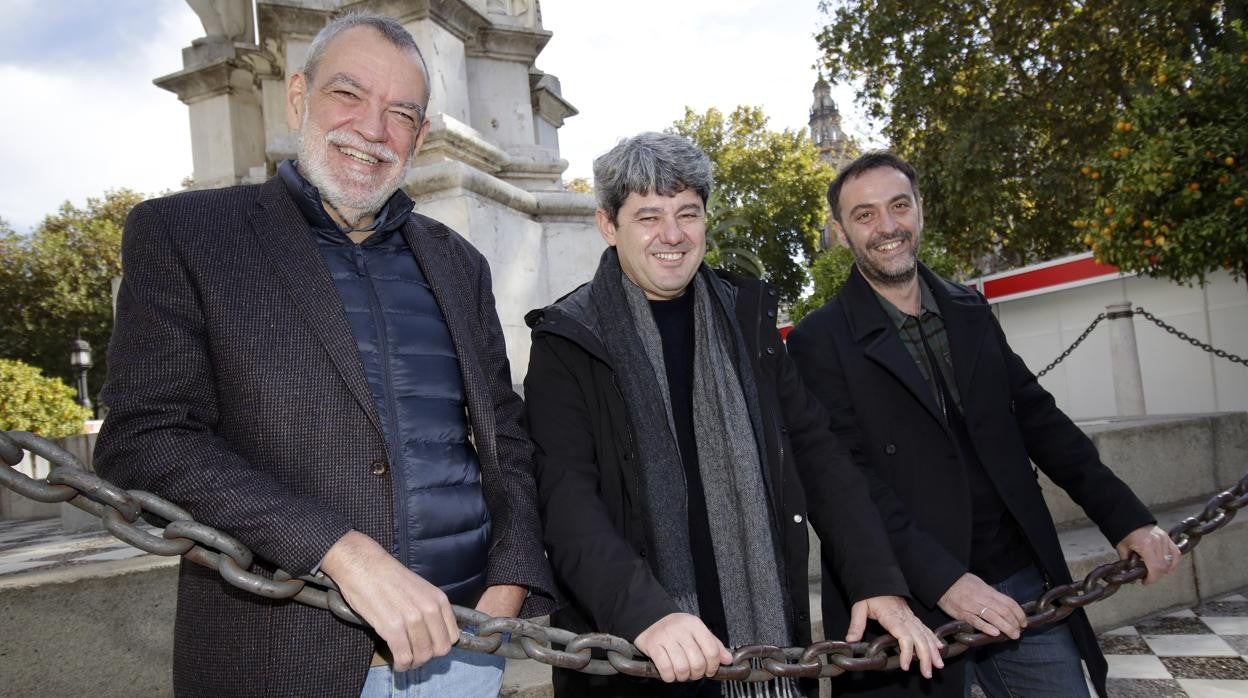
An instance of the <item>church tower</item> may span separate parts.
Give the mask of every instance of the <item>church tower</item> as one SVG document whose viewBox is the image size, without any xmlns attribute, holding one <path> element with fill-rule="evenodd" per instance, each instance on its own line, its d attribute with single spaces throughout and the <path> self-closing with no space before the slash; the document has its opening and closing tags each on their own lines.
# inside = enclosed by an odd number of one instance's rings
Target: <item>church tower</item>
<svg viewBox="0 0 1248 698">
<path fill-rule="evenodd" d="M 809 126 L 812 140 L 820 152 L 822 158 L 837 169 L 852 160 L 857 150 L 857 145 L 843 130 L 841 124 L 841 116 L 832 98 L 829 83 L 820 75 L 813 89 L 814 98 L 810 114 Z"/>
</svg>

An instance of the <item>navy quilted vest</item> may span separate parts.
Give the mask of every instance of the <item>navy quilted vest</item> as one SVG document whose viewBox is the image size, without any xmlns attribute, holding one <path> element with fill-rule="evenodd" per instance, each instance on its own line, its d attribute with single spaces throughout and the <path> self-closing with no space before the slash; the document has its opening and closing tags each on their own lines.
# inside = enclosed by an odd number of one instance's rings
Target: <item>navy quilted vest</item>
<svg viewBox="0 0 1248 698">
<path fill-rule="evenodd" d="M 400 191 L 381 212 L 376 232 L 358 246 L 350 241 L 318 207 L 323 221 L 313 219 L 317 243 L 339 293 L 380 418 L 389 451 L 394 485 L 396 530 L 394 555 L 416 573 L 442 589 L 454 604 L 473 606 L 483 590 L 491 523 L 481 487 L 479 462 L 469 437 L 462 374 L 445 318 L 414 255 L 399 232 L 412 204 Z M 290 171 L 282 173 L 288 184 Z"/>
</svg>

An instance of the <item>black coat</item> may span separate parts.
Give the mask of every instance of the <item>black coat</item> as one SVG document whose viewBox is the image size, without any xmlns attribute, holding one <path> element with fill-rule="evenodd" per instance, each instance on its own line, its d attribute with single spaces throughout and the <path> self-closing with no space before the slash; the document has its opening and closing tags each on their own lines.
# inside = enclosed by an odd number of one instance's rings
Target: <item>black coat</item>
<svg viewBox="0 0 1248 698">
<path fill-rule="evenodd" d="M 938 599 L 968 568 L 971 541 L 970 492 L 954 441 L 931 391 L 868 283 L 855 266 L 848 281 L 834 298 L 802 320 L 788 336 L 789 349 L 808 387 L 832 413 L 833 429 L 864 461 L 895 552 L 914 595 L 913 610 L 933 627 L 950 619 L 937 608 Z M 970 438 L 1001 499 L 1017 521 L 1048 584 L 1059 585 L 1071 581 L 1054 525 L 1043 498 L 1033 462 L 1078 503 L 1112 543 L 1154 520 L 1140 500 L 1100 460 L 1094 445 L 1060 409 L 1009 345 L 987 302 L 975 290 L 944 280 L 920 265 L 920 271 L 932 289 L 947 328 L 956 379 Z M 1083 611 L 1071 615 L 1071 629 L 1096 685 L 1103 694 L 1107 666 Z M 848 622 L 843 590 L 825 573 L 824 620 L 828 633 L 839 632 Z M 891 689 L 879 689 L 879 695 L 928 695 L 917 690 L 922 677 L 892 677 Z M 961 695 L 961 663 L 944 672 L 947 678 L 930 695 Z M 908 682 L 912 690 L 901 690 L 901 682 Z"/>
<path fill-rule="evenodd" d="M 103 397 L 110 409 L 96 448 L 95 463 L 101 474 L 125 487 L 148 490 L 171 500 L 201 521 L 235 536 L 256 554 L 256 570 L 280 567 L 296 575 L 308 574 L 338 538 L 355 528 L 390 548 L 394 535 L 392 482 L 377 412 L 338 293 L 306 222 L 277 178 L 261 185 L 185 193 L 140 204 L 129 214 L 123 239 L 124 272 Z M 493 528 L 486 584 L 521 584 L 535 591 L 529 611 L 543 613 L 555 587 L 541 547 L 529 441 L 520 424 L 521 402 L 513 390 L 486 262 L 464 239 L 436 221 L 413 214 L 402 229 L 445 315 L 461 366 L 467 405 Z M 231 587 L 215 572 L 184 561 L 180 572 L 175 633 L 174 686 L 180 695 L 359 695 L 375 642 L 365 630 L 338 620 L 329 612 L 293 602 L 267 600 Z"/>
<path fill-rule="evenodd" d="M 528 314 L 534 338 L 525 385 L 528 424 L 533 438 L 546 545 L 561 589 L 571 604 L 551 617 L 553 624 L 577 632 L 606 631 L 631 640 L 654 622 L 679 609 L 653 575 L 648 564 L 633 440 L 627 409 L 614 377 L 618 368 L 591 327 L 588 284 L 548 308 Z M 807 515 L 821 539 L 824 557 L 838 573 L 852 599 L 907 592 L 862 478 L 835 437 L 827 429 L 827 416 L 803 386 L 775 328 L 776 293 L 759 282 L 722 275 L 737 287 L 736 317 L 749 350 L 757 383 L 765 435 L 765 475 L 769 480 L 777 539 L 784 555 L 782 577 L 792 601 L 791 624 L 801 645 L 809 642 Z M 624 678 L 593 677 L 555 669 L 557 696 L 661 696 L 662 686 Z"/>
</svg>

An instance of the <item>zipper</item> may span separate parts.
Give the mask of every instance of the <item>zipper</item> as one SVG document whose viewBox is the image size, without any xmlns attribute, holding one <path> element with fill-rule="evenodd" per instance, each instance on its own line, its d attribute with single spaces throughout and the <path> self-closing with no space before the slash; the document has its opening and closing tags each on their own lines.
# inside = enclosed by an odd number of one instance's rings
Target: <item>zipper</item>
<svg viewBox="0 0 1248 698">
<path fill-rule="evenodd" d="M 390 428 L 389 443 L 393 496 L 398 528 L 395 532 L 398 557 L 405 567 L 409 567 L 409 551 L 407 531 L 407 497 L 405 475 L 401 444 L 395 442 L 399 432 L 398 421 L 388 336 L 388 329 L 374 282 L 368 271 L 367 261 L 360 244 L 353 244 L 353 251 L 357 272 L 367 285 L 370 310 L 378 340 L 383 380 L 383 396 L 387 409 L 387 421 Z"/>
<path fill-rule="evenodd" d="M 785 441 L 786 431 L 779 417 L 779 405 L 773 413 L 770 420 L 776 432 L 778 462 L 780 481 L 774 495 L 771 511 L 773 529 L 779 537 L 777 543 L 782 562 L 779 566 L 783 575 L 783 584 L 786 597 L 790 597 L 787 609 L 791 624 L 795 628 L 801 624 L 796 618 L 797 608 L 800 600 L 791 597 L 792 584 L 786 552 L 787 547 L 785 543 L 787 522 L 784 518 L 783 501 L 785 486 Z M 760 292 L 753 329 L 760 369 L 763 358 L 763 349 L 760 335 L 763 324 L 763 305 L 766 301 L 765 290 Z M 800 534 L 806 538 L 809 546 L 809 536 L 804 531 Z"/>
</svg>

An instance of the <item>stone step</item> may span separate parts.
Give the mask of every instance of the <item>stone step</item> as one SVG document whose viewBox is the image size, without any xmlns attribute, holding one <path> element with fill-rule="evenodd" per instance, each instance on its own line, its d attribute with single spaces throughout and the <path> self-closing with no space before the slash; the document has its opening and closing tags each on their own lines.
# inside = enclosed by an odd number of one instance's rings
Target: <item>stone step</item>
<svg viewBox="0 0 1248 698">
<path fill-rule="evenodd" d="M 1124 418 L 1120 417 L 1081 421 L 1079 426 L 1095 444 L 1103 462 L 1115 472 L 1151 510 L 1165 509 L 1195 499 L 1207 499 L 1213 492 L 1234 485 L 1248 468 L 1248 412 L 1183 415 L 1154 415 Z M 1040 479 L 1045 499 L 1058 527 L 1088 523 L 1083 511 L 1042 473 Z"/>
</svg>

